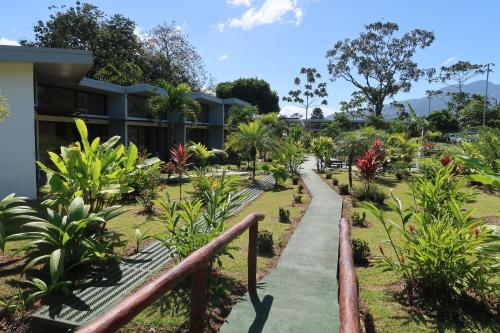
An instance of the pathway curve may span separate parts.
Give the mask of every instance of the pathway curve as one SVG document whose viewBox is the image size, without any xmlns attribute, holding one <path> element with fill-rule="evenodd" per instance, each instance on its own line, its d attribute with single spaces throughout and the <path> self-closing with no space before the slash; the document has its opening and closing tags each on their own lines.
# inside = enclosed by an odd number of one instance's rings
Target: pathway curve
<svg viewBox="0 0 500 333">
<path fill-rule="evenodd" d="M 310 158 L 303 164 L 302 177 L 312 195 L 312 200 L 306 213 L 288 243 L 275 269 L 259 283 L 257 295 L 251 296 L 247 293 L 233 309 L 220 331 L 224 333 L 258 333 L 262 332 L 279 333 L 338 332 L 339 325 L 337 295 L 338 286 L 336 277 L 338 256 L 338 224 L 341 217 L 342 199 L 312 170 L 316 167 L 314 159 Z"/>
</svg>

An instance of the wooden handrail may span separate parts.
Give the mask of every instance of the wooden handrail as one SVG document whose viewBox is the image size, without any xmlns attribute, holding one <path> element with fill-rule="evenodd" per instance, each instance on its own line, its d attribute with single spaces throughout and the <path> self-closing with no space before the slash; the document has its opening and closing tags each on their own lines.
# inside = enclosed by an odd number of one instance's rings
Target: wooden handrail
<svg viewBox="0 0 500 333">
<path fill-rule="evenodd" d="M 339 226 L 339 250 L 338 271 L 339 293 L 338 297 L 340 312 L 340 333 L 359 333 L 360 329 L 358 301 L 358 283 L 354 266 L 353 253 L 350 232 L 350 224 L 345 218 L 341 218 Z"/>
<path fill-rule="evenodd" d="M 199 333 L 203 332 L 204 317 L 206 312 L 207 296 L 207 285 L 206 281 L 207 265 L 209 259 L 237 237 L 249 229 L 248 270 L 248 288 L 250 293 L 256 293 L 256 271 L 258 222 L 264 220 L 264 214 L 254 213 L 249 215 L 206 245 L 194 252 L 173 268 L 167 271 L 132 294 L 103 314 L 88 324 L 78 329 L 75 333 L 96 333 L 113 332 L 121 328 L 147 307 L 153 303 L 179 282 L 191 275 L 191 306 L 190 329 L 191 333 Z"/>
</svg>

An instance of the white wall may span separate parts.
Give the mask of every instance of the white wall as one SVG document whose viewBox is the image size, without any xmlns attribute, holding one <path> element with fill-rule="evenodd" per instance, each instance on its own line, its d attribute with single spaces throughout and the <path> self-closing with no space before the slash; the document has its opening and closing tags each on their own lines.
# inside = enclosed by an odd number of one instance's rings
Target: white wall
<svg viewBox="0 0 500 333">
<path fill-rule="evenodd" d="M 35 149 L 34 108 L 33 73 L 33 63 L 0 63 L 0 94 L 7 98 L 9 106 L 10 115 L 4 122 L 0 123 L 0 199 L 11 193 L 35 199 L 37 192 L 36 188 Z"/>
</svg>

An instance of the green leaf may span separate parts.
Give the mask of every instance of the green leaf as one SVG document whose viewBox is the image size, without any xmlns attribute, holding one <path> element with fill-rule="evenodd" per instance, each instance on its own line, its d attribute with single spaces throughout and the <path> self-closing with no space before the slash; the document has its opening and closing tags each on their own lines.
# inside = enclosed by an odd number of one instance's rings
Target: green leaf
<svg viewBox="0 0 500 333">
<path fill-rule="evenodd" d="M 51 255 L 50 256 L 50 275 L 52 283 L 54 283 L 58 282 L 58 281 L 62 275 L 64 268 L 64 253 L 62 249 L 58 249 L 54 251 L 53 251 Z"/>
</svg>

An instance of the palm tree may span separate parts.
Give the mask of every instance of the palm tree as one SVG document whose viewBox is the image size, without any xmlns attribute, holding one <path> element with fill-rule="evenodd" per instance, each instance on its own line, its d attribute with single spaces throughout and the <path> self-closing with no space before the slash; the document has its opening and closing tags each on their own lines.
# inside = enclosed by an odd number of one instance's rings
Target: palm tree
<svg viewBox="0 0 500 333">
<path fill-rule="evenodd" d="M 209 161 L 211 157 L 219 156 L 224 159 L 228 157 L 226 151 L 218 149 L 213 149 L 209 150 L 204 144 L 198 143 L 190 142 L 188 146 L 188 151 L 193 153 L 198 160 L 200 164 L 201 170 L 205 173 Z"/>
<path fill-rule="evenodd" d="M 190 98 L 191 89 L 188 84 L 184 83 L 175 86 L 166 81 L 161 81 L 159 87 L 165 90 L 165 94 L 154 95 L 148 99 L 149 113 L 158 121 L 158 134 L 157 138 L 158 148 L 159 150 L 159 128 L 162 120 L 167 119 L 169 124 L 168 147 L 173 146 L 174 136 L 174 124 L 181 121 L 183 118 L 188 119 L 195 120 L 199 111 L 201 110 L 200 104 L 196 101 Z"/>
<path fill-rule="evenodd" d="M 228 139 L 228 147 L 240 153 L 248 153 L 253 161 L 252 179 L 255 180 L 257 152 L 269 151 L 274 145 L 274 144 L 270 128 L 261 124 L 259 121 L 254 121 L 247 124 L 240 124 L 237 131 L 231 134 Z"/>
</svg>

